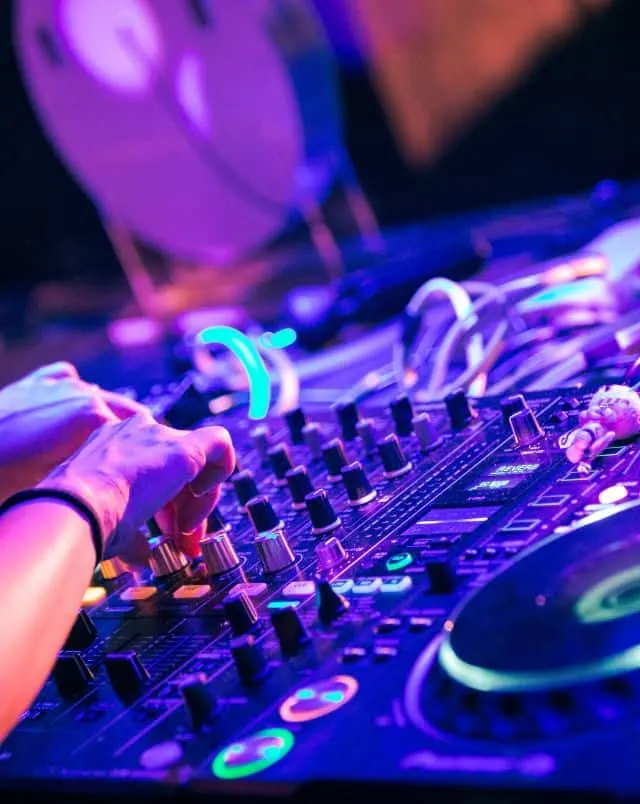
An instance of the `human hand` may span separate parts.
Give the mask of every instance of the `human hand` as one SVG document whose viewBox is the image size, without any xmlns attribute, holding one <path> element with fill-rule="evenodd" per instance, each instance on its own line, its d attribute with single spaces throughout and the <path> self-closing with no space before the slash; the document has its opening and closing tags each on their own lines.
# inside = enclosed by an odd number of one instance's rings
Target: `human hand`
<svg viewBox="0 0 640 804">
<path fill-rule="evenodd" d="M 94 430 L 106 422 L 116 422 L 145 410 L 144 406 L 123 396 L 103 390 L 80 379 L 74 366 L 63 361 L 41 368 L 0 391 L 0 501 L 18 491 L 35 486 L 57 465 L 63 462 L 80 447 Z"/>
<path fill-rule="evenodd" d="M 106 538 L 104 554 L 105 558 L 117 555 L 132 565 L 142 565 L 148 556 L 148 544 L 139 530 L 154 515 L 163 532 L 190 558 L 200 553 L 199 542 L 206 528 L 206 518 L 218 501 L 220 485 L 231 473 L 235 464 L 235 454 L 228 431 L 220 427 L 206 427 L 190 432 L 179 431 L 157 423 L 147 411 L 121 422 L 108 422 L 95 432 L 78 452 L 51 473 L 43 482 L 42 486 L 58 488 L 79 496 L 91 505 L 99 518 Z"/>
</svg>

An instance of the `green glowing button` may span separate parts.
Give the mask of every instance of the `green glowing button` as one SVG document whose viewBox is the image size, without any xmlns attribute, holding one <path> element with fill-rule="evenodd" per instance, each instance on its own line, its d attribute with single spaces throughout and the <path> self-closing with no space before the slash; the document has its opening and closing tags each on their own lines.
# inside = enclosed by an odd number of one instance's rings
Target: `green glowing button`
<svg viewBox="0 0 640 804">
<path fill-rule="evenodd" d="M 294 736 L 289 730 L 278 728 L 272 728 L 261 731 L 242 741 L 230 745 L 217 754 L 212 764 L 212 773 L 220 779 L 229 780 L 245 778 L 256 774 L 273 765 L 289 753 L 294 744 Z"/>
<path fill-rule="evenodd" d="M 413 563 L 413 556 L 407 552 L 401 552 L 390 557 L 386 562 L 386 569 L 391 572 L 402 570 L 409 566 Z"/>
</svg>

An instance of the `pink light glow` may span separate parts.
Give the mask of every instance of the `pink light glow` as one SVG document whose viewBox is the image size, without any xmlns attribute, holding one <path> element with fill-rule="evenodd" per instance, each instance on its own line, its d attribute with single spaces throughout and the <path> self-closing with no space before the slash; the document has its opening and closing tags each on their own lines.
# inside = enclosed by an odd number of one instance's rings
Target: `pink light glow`
<svg viewBox="0 0 640 804">
<path fill-rule="evenodd" d="M 211 123 L 210 108 L 207 102 L 204 85 L 204 78 L 202 61 L 196 56 L 192 54 L 187 54 L 180 59 L 176 75 L 176 95 L 185 113 L 191 122 L 201 135 L 206 136 L 211 135 Z"/>
</svg>

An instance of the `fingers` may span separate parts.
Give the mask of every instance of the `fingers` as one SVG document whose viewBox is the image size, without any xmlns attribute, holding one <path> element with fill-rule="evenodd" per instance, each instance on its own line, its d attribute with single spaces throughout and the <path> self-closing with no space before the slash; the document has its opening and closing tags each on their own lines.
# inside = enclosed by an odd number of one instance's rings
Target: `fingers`
<svg viewBox="0 0 640 804">
<path fill-rule="evenodd" d="M 137 414 L 140 414 L 151 420 L 152 416 L 148 408 L 144 405 L 136 401 L 122 395 L 102 389 L 97 389 L 97 392 L 115 416 L 121 419 L 125 419 Z"/>
<path fill-rule="evenodd" d="M 228 431 L 221 427 L 204 427 L 184 435 L 184 441 L 196 450 L 204 453 L 206 460 L 205 464 L 196 477 L 192 480 L 190 485 L 194 495 L 204 494 L 217 484 L 225 481 L 230 475 L 235 465 L 235 451 Z"/>
<path fill-rule="evenodd" d="M 28 375 L 28 378 L 33 379 L 47 378 L 50 379 L 60 379 L 69 378 L 78 379 L 79 375 L 77 369 L 70 363 L 66 361 L 56 361 L 58 362 L 41 367 Z"/>
<path fill-rule="evenodd" d="M 190 559 L 196 558 L 201 554 L 200 541 L 206 533 L 206 520 L 202 520 L 195 529 L 187 533 L 180 533 L 174 537 L 174 542 L 178 548 Z"/>
</svg>

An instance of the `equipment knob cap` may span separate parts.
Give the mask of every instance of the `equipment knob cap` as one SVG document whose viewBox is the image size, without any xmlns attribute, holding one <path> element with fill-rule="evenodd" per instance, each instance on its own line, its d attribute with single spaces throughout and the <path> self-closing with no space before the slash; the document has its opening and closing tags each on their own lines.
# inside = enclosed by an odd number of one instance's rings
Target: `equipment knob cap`
<svg viewBox="0 0 640 804">
<path fill-rule="evenodd" d="M 329 624 L 348 610 L 349 604 L 345 598 L 336 592 L 328 581 L 324 579 L 319 579 L 316 583 L 316 605 L 320 621 L 325 624 Z"/>
<path fill-rule="evenodd" d="M 207 519 L 207 533 L 215 533 L 222 530 L 228 531 L 231 530 L 231 526 L 224 519 L 218 507 L 216 507 L 209 515 Z"/>
<path fill-rule="evenodd" d="M 303 429 L 306 424 L 306 416 L 304 412 L 301 408 L 297 408 L 284 414 L 284 418 L 290 433 L 291 441 L 294 444 L 302 444 L 304 440 L 303 437 Z"/>
<path fill-rule="evenodd" d="M 390 410 L 394 423 L 395 432 L 402 437 L 411 435 L 413 428 L 412 420 L 414 415 L 412 405 L 408 396 L 402 395 L 397 398 L 390 403 Z"/>
<path fill-rule="evenodd" d="M 435 448 L 441 444 L 442 439 L 436 429 L 431 417 L 425 411 L 416 415 L 413 419 L 413 423 L 414 431 L 418 440 L 421 450 L 428 451 Z"/>
<path fill-rule="evenodd" d="M 267 465 L 269 462 L 268 452 L 270 447 L 270 438 L 271 434 L 269 426 L 265 424 L 260 424 L 251 430 L 250 435 L 254 448 L 258 454 L 262 465 Z"/>
<path fill-rule="evenodd" d="M 150 675 L 135 650 L 126 652 L 116 652 L 108 653 L 105 657 L 105 669 L 116 694 L 125 702 L 133 701 L 140 695 Z"/>
<path fill-rule="evenodd" d="M 309 636 L 301 619 L 295 608 L 291 606 L 283 609 L 275 610 L 271 613 L 271 622 L 279 642 L 282 655 L 286 657 L 296 655 L 305 644 L 309 642 Z"/>
<path fill-rule="evenodd" d="M 234 490 L 240 506 L 244 510 L 248 501 L 258 496 L 259 492 L 253 473 L 249 470 L 244 470 L 237 473 L 232 479 Z"/>
<path fill-rule="evenodd" d="M 385 477 L 391 479 L 399 477 L 411 470 L 412 464 L 406 457 L 396 435 L 392 433 L 386 436 L 378 442 L 378 449 L 380 457 L 382 461 Z"/>
<path fill-rule="evenodd" d="M 291 549 L 283 529 L 281 528 L 275 530 L 258 534 L 255 541 L 256 548 L 265 573 L 270 574 L 276 573 L 292 565 L 295 561 L 295 557 Z"/>
<path fill-rule="evenodd" d="M 254 528 L 257 533 L 273 530 L 282 524 L 267 496 L 259 496 L 248 501 L 246 508 Z"/>
<path fill-rule="evenodd" d="M 338 482 L 341 478 L 341 470 L 343 466 L 347 465 L 348 461 L 342 441 L 337 438 L 323 444 L 323 456 L 328 472 L 328 478 L 330 482 Z"/>
<path fill-rule="evenodd" d="M 315 551 L 318 561 L 320 569 L 325 570 L 330 570 L 346 561 L 348 557 L 346 552 L 342 544 L 338 538 L 334 536 L 327 539 L 321 542 L 316 546 Z"/>
<path fill-rule="evenodd" d="M 359 411 L 354 401 L 339 403 L 335 406 L 335 412 L 341 429 L 343 440 L 352 441 L 357 437 L 357 426 L 359 419 Z"/>
<path fill-rule="evenodd" d="M 267 675 L 268 669 L 268 665 L 265 657 L 260 645 L 256 642 L 253 636 L 249 634 L 235 638 L 231 642 L 231 651 L 242 685 L 251 685 L 259 682 Z"/>
<path fill-rule="evenodd" d="M 91 646 L 97 635 L 97 628 L 87 613 L 83 610 L 81 610 L 68 636 L 63 648 L 64 651 L 77 651 L 84 650 Z"/>
<path fill-rule="evenodd" d="M 94 680 L 94 675 L 81 655 L 76 652 L 61 652 L 58 657 L 52 673 L 52 677 L 60 695 L 65 698 L 72 698 L 84 692 L 90 681 Z"/>
<path fill-rule="evenodd" d="M 471 407 L 464 391 L 460 389 L 449 394 L 445 398 L 445 403 L 453 430 L 461 430 L 469 424 L 476 418 L 476 414 Z"/>
<path fill-rule="evenodd" d="M 250 598 L 245 592 L 242 591 L 236 594 L 229 594 L 224 598 L 223 603 L 226 618 L 229 622 L 232 632 L 236 637 L 245 634 L 255 626 L 258 621 L 258 614 L 255 607 Z"/>
<path fill-rule="evenodd" d="M 215 720 L 220 708 L 212 687 L 208 682 L 206 674 L 202 673 L 196 673 L 182 678 L 180 685 L 180 690 L 193 730 L 198 731 L 212 724 Z"/>
<path fill-rule="evenodd" d="M 351 506 L 361 506 L 370 502 L 376 497 L 377 493 L 373 488 L 361 463 L 356 461 L 342 468 L 341 473 L 349 501 Z"/>
<path fill-rule="evenodd" d="M 188 565 L 188 561 L 184 554 L 177 549 L 171 540 L 165 537 L 155 537 L 149 540 L 150 553 L 149 560 L 149 564 L 154 574 L 158 578 L 165 577 L 175 573 L 183 569 Z"/>
<path fill-rule="evenodd" d="M 512 415 L 526 408 L 527 406 L 526 400 L 522 394 L 516 394 L 507 397 L 500 401 L 500 407 L 505 425 L 509 425 L 509 421 Z"/>
<path fill-rule="evenodd" d="M 304 466 L 297 466 L 287 472 L 286 477 L 292 500 L 292 505 L 294 509 L 299 510 L 305 509 L 305 496 L 313 491 L 313 486 L 309 474 Z"/>
<path fill-rule="evenodd" d="M 303 439 L 313 459 L 316 460 L 322 458 L 323 453 L 322 449 L 324 442 L 324 436 L 321 428 L 319 424 L 315 422 L 310 423 L 305 425 L 303 429 Z"/>
<path fill-rule="evenodd" d="M 269 460 L 276 480 L 276 485 L 286 485 L 286 474 L 293 466 L 291 457 L 287 444 L 278 444 L 268 451 Z"/>
<path fill-rule="evenodd" d="M 104 579 L 107 580 L 112 580 L 124 574 L 131 572 L 131 568 L 123 561 L 119 557 L 114 557 L 109 559 L 105 559 L 100 562 L 100 570 Z"/>
<path fill-rule="evenodd" d="M 201 539 L 200 544 L 203 557 L 209 575 L 214 576 L 221 575 L 239 566 L 240 560 L 230 539 L 228 532 L 224 530 L 221 530 L 216 533 L 210 533 Z"/>
<path fill-rule="evenodd" d="M 378 434 L 376 428 L 375 421 L 369 418 L 359 420 L 357 427 L 357 432 L 365 450 L 366 454 L 373 454 L 377 452 Z"/>
<path fill-rule="evenodd" d="M 522 447 L 530 445 L 544 436 L 544 432 L 538 421 L 535 412 L 527 407 L 522 410 L 512 415 L 509 420 L 509 423 L 517 446 Z"/>
<path fill-rule="evenodd" d="M 306 495 L 305 500 L 306 507 L 311 520 L 313 535 L 322 535 L 338 528 L 341 524 L 341 520 L 336 514 L 325 490 L 319 489 Z"/>
</svg>

